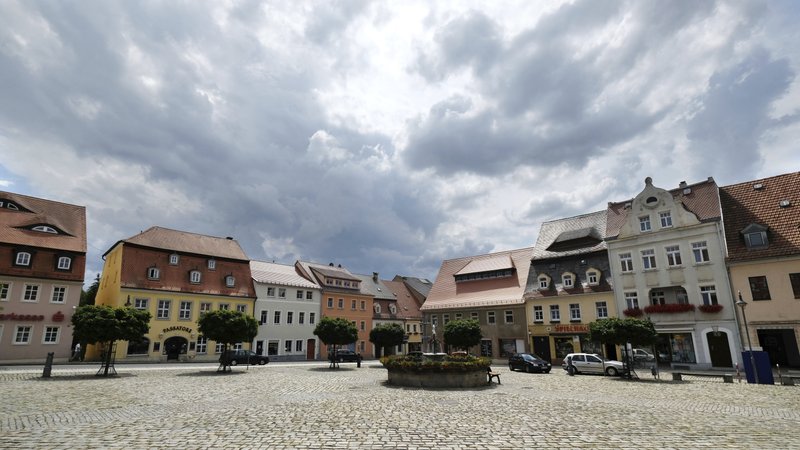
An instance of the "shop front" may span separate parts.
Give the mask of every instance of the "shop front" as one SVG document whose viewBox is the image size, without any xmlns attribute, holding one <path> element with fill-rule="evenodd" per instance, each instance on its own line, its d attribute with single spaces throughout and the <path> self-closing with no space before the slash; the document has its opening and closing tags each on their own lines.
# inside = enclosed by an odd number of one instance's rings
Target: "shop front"
<svg viewBox="0 0 800 450">
<path fill-rule="evenodd" d="M 534 353 L 558 366 L 569 353 L 596 353 L 611 359 L 615 359 L 617 355 L 615 345 L 604 345 L 598 342 L 589 340 L 588 336 L 589 330 L 588 324 L 556 324 L 552 325 L 529 325 L 529 333 L 531 337 L 531 347 Z"/>
</svg>

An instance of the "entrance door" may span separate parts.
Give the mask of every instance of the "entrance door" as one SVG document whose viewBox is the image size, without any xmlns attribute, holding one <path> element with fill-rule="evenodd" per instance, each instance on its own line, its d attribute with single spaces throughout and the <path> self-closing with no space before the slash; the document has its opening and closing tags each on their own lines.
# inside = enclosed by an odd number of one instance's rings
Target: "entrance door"
<svg viewBox="0 0 800 450">
<path fill-rule="evenodd" d="M 260 340 L 256 342 L 256 353 L 259 355 L 264 355 L 263 349 L 264 345 L 264 341 L 262 340 Z"/>
<path fill-rule="evenodd" d="M 549 336 L 533 336 L 533 342 L 532 346 L 533 348 L 533 352 L 544 360 L 552 363 L 552 358 L 550 349 Z"/>
<path fill-rule="evenodd" d="M 794 330 L 790 329 L 775 329 L 773 330 L 758 330 L 758 334 L 759 344 L 768 355 L 772 364 L 779 364 L 783 367 L 800 367 L 800 355 L 795 337 Z"/>
<path fill-rule="evenodd" d="M 167 356 L 167 360 L 178 360 L 180 355 L 181 354 L 185 354 L 187 350 L 188 343 L 187 339 L 182 337 L 176 336 L 167 339 L 164 343 L 164 350 Z"/>
<path fill-rule="evenodd" d="M 315 339 L 309 339 L 308 338 L 306 347 L 307 349 L 307 354 L 306 356 L 307 360 L 313 360 L 315 357 L 316 351 L 315 347 L 316 341 Z"/>
<path fill-rule="evenodd" d="M 708 332 L 706 336 L 709 348 L 709 350 L 712 367 L 733 367 L 727 333 L 722 332 L 718 332 L 716 336 L 714 332 Z"/>
</svg>

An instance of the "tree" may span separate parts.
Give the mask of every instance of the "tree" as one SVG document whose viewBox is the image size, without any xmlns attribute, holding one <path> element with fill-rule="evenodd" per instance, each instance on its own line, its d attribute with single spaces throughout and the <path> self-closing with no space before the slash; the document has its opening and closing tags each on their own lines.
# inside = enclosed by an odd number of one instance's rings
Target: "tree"
<svg viewBox="0 0 800 450">
<path fill-rule="evenodd" d="M 377 326 L 370 331 L 369 340 L 371 342 L 377 347 L 380 355 L 382 349 L 386 347 L 394 347 L 403 343 L 405 336 L 405 332 L 400 324 L 393 323 L 391 324 L 381 324 Z"/>
<path fill-rule="evenodd" d="M 349 344 L 355 342 L 358 338 L 358 332 L 355 325 L 349 320 L 342 318 L 337 318 L 323 317 L 316 326 L 313 334 L 319 337 L 322 342 L 327 346 L 333 346 L 333 353 L 330 357 L 330 368 L 337 368 L 336 357 L 337 346 Z"/>
<path fill-rule="evenodd" d="M 611 343 L 625 346 L 629 343 L 633 346 L 650 346 L 656 342 L 658 335 L 652 322 L 648 319 L 644 319 L 628 318 L 624 319 L 616 318 L 609 318 L 596 321 L 589 324 L 589 340 L 598 341 L 605 343 Z M 625 351 L 625 363 L 630 367 L 630 355 Z"/>
<path fill-rule="evenodd" d="M 480 326 L 478 321 L 474 319 L 464 319 L 462 320 L 454 320 L 447 323 L 444 329 L 444 339 L 446 343 L 458 349 L 462 349 L 468 351 L 470 347 L 480 344 L 482 337 Z"/>
<path fill-rule="evenodd" d="M 99 289 L 100 281 L 100 276 L 98 273 L 91 286 L 86 291 L 82 290 L 80 298 L 79 305 L 94 305 L 97 293 Z"/>
<path fill-rule="evenodd" d="M 220 360 L 222 372 L 231 371 L 230 362 L 227 351 L 230 344 L 241 342 L 251 342 L 257 334 L 258 324 L 254 318 L 241 312 L 230 310 L 217 310 L 207 312 L 201 315 L 198 321 L 198 331 L 206 338 L 217 342 L 223 344 L 223 351 Z"/>
<path fill-rule="evenodd" d="M 100 344 L 104 350 L 102 361 L 103 376 L 107 376 L 111 362 L 112 353 L 111 351 L 113 343 L 118 340 L 134 341 L 142 339 L 149 330 L 149 323 L 152 315 L 147 311 L 130 308 L 113 308 L 109 306 L 83 305 L 77 308 L 71 319 L 73 327 L 73 337 L 79 342 L 90 344 Z"/>
</svg>

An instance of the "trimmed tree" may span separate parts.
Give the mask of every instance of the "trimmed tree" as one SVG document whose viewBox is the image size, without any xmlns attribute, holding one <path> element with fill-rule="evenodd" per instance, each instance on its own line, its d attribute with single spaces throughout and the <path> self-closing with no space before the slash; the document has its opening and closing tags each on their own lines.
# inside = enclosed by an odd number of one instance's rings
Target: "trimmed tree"
<svg viewBox="0 0 800 450">
<path fill-rule="evenodd" d="M 355 342 L 358 338 L 358 332 L 356 326 L 349 320 L 342 318 L 323 317 L 316 326 L 313 334 L 317 336 L 328 347 L 333 346 L 333 354 L 329 356 L 330 360 L 330 368 L 338 368 L 336 355 L 337 347 L 341 345 L 346 345 Z"/>
<path fill-rule="evenodd" d="M 467 351 L 472 347 L 480 344 L 482 338 L 482 334 L 478 320 L 472 319 L 465 319 L 461 320 L 454 320 L 447 323 L 444 329 L 444 339 L 447 344 L 459 349 Z"/>
<path fill-rule="evenodd" d="M 223 373 L 232 371 L 228 356 L 228 349 L 231 343 L 246 342 L 251 342 L 257 334 L 258 323 L 254 318 L 241 312 L 230 310 L 218 310 L 207 312 L 201 315 L 198 321 L 198 332 L 208 339 L 223 344 L 223 351 L 220 358 L 221 370 Z"/>
<path fill-rule="evenodd" d="M 589 324 L 589 340 L 598 341 L 605 343 L 611 343 L 625 346 L 629 343 L 633 346 L 651 346 L 656 342 L 658 335 L 652 322 L 648 319 L 644 319 L 628 318 L 624 319 L 616 318 L 609 318 L 595 321 Z M 631 367 L 630 355 L 625 351 L 626 366 Z"/>
<path fill-rule="evenodd" d="M 378 355 L 375 356 L 380 358 L 383 349 L 386 347 L 394 347 L 403 343 L 405 336 L 405 332 L 400 324 L 393 323 L 389 324 L 381 324 L 370 330 L 369 341 L 375 345 L 378 350 Z"/>
<path fill-rule="evenodd" d="M 141 340 L 148 331 L 151 314 L 147 311 L 139 310 L 132 308 L 113 308 L 109 306 L 85 305 L 77 308 L 71 319 L 73 330 L 73 338 L 79 342 L 90 344 L 100 344 L 103 349 L 101 370 L 103 376 L 108 376 L 109 368 L 111 363 L 113 343 L 118 340 L 135 341 Z"/>
</svg>

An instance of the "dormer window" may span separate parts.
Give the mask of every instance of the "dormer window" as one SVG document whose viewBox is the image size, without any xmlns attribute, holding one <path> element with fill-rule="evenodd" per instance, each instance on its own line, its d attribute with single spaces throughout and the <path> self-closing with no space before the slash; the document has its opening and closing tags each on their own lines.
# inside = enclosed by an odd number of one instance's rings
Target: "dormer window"
<svg viewBox="0 0 800 450">
<path fill-rule="evenodd" d="M 374 311 L 376 314 L 380 314 L 381 312 L 381 308 L 380 304 L 377 304 L 377 302 L 374 306 Z"/>
<path fill-rule="evenodd" d="M 215 270 L 216 266 L 216 260 L 214 259 L 209 259 L 207 262 L 207 266 L 209 270 Z"/>
<path fill-rule="evenodd" d="M 744 237 L 746 245 L 748 249 L 762 249 L 767 248 L 769 244 L 767 234 L 768 227 L 757 224 L 750 224 L 740 232 Z"/>
<path fill-rule="evenodd" d="M 70 270 L 71 266 L 71 258 L 69 257 L 63 256 L 58 258 L 57 265 L 57 269 L 62 270 Z"/>
<path fill-rule="evenodd" d="M 235 285 L 235 278 L 231 275 L 229 275 L 225 277 L 225 285 L 228 287 L 234 287 Z"/>
<path fill-rule="evenodd" d="M 44 225 L 39 225 L 32 228 L 31 229 L 31 230 L 39 232 L 54 234 L 58 234 L 58 231 L 54 228 L 50 226 Z"/>
<path fill-rule="evenodd" d="M 201 272 L 197 270 L 193 270 L 189 272 L 190 283 L 197 284 L 199 284 L 201 280 Z"/>
<path fill-rule="evenodd" d="M 158 280 L 160 277 L 160 270 L 156 267 L 149 267 L 147 271 L 147 275 L 148 279 L 153 280 Z"/>
<path fill-rule="evenodd" d="M 562 284 L 564 289 L 569 289 L 574 287 L 574 278 L 573 274 L 569 273 L 565 273 L 567 274 L 562 275 Z"/>
<path fill-rule="evenodd" d="M 588 285 L 593 286 L 597 286 L 599 283 L 600 273 L 598 270 L 594 269 L 589 269 L 586 273 L 586 277 Z"/>
<path fill-rule="evenodd" d="M 179 262 L 179 255 L 175 253 L 174 253 L 170 255 L 169 260 L 169 264 L 172 265 L 177 265 Z"/>
<path fill-rule="evenodd" d="M 19 206 L 14 203 L 10 201 L 6 201 L 4 202 L 0 202 L 0 207 L 5 207 L 6 209 L 18 211 L 20 210 Z"/>
<path fill-rule="evenodd" d="M 15 264 L 19 266 L 29 266 L 31 262 L 31 253 L 27 252 L 17 252 L 15 260 Z"/>
<path fill-rule="evenodd" d="M 651 224 L 649 215 L 645 216 L 639 217 L 640 229 L 641 232 L 647 232 L 651 231 Z"/>
<path fill-rule="evenodd" d="M 550 282 L 550 277 L 544 274 L 540 275 L 539 275 L 537 279 L 538 283 L 538 289 L 541 290 L 546 290 L 549 288 Z"/>
<path fill-rule="evenodd" d="M 389 308 L 391 314 L 396 314 L 397 310 L 395 305 L 390 303 Z"/>
</svg>

